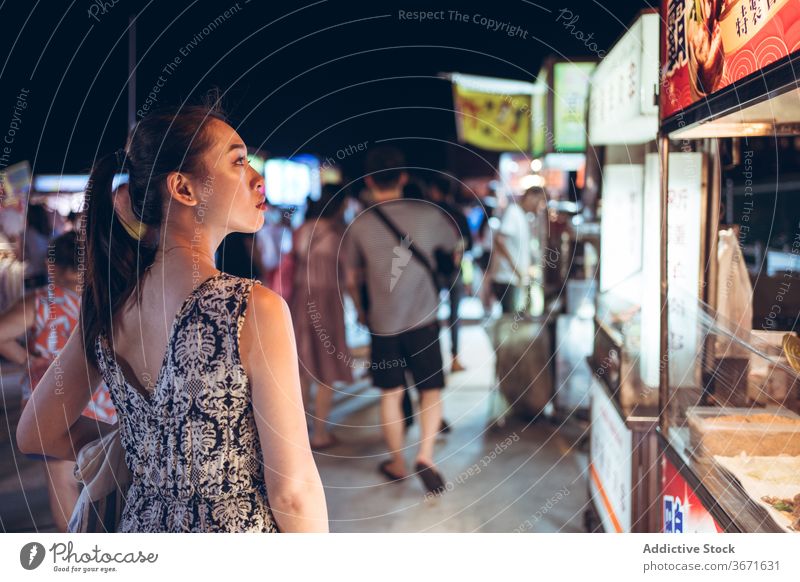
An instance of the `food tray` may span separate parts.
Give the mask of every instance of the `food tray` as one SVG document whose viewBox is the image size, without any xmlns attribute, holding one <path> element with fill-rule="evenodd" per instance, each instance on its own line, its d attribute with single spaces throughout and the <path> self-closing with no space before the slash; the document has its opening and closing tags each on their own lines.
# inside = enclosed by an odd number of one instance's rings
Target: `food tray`
<svg viewBox="0 0 800 582">
<path fill-rule="evenodd" d="M 733 456 L 743 453 L 755 456 L 800 455 L 800 416 L 788 410 L 779 408 L 692 407 L 687 412 L 687 419 L 690 431 L 690 443 L 695 455 L 710 455 Z"/>
</svg>

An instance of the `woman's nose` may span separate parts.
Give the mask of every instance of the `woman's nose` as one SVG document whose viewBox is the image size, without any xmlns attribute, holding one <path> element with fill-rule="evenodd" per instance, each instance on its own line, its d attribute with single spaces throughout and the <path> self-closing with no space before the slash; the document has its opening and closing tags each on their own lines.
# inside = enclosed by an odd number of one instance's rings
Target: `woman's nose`
<svg viewBox="0 0 800 582">
<path fill-rule="evenodd" d="M 255 180 L 254 187 L 259 193 L 263 194 L 265 190 L 265 185 L 263 176 L 255 170 L 251 168 L 254 175 L 253 178 Z"/>
</svg>

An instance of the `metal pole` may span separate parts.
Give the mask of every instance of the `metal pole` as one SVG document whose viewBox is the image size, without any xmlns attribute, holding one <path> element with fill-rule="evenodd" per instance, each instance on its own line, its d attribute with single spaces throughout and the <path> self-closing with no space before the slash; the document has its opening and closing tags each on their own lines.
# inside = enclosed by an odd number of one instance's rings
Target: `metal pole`
<svg viewBox="0 0 800 582">
<path fill-rule="evenodd" d="M 663 134 L 658 137 L 660 164 L 660 216 L 661 220 L 660 241 L 660 300 L 661 305 L 660 320 L 660 338 L 659 387 L 659 422 L 664 438 L 668 437 L 669 416 L 668 412 L 669 400 L 669 340 L 668 317 L 669 313 L 668 296 L 668 207 L 669 138 Z"/>
<path fill-rule="evenodd" d="M 708 177 L 710 181 L 706 190 L 708 194 L 706 201 L 707 203 L 704 214 L 708 218 L 704 221 L 703 230 L 703 235 L 706 241 L 707 252 L 702 258 L 706 267 L 705 271 L 701 273 L 705 294 L 701 293 L 702 299 L 715 310 L 717 309 L 717 301 L 718 283 L 717 279 L 718 269 L 717 257 L 722 181 L 722 169 L 720 155 L 720 146 L 718 138 L 709 138 L 708 143 L 708 149 L 711 167 Z M 732 205 L 728 211 L 732 214 Z"/>
</svg>

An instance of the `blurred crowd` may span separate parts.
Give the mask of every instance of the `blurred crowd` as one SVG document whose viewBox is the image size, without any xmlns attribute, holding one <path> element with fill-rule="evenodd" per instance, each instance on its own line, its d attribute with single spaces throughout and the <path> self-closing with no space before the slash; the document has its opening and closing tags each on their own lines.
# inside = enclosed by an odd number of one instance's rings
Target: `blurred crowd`
<svg viewBox="0 0 800 582">
<path fill-rule="evenodd" d="M 378 147 L 367 153 L 364 178 L 358 189 L 324 184 L 318 197 L 308 199 L 304 207 L 269 207 L 264 227 L 254 234 L 231 234 L 218 249 L 217 268 L 230 274 L 257 279 L 281 295 L 291 308 L 312 447 L 319 451 L 339 444 L 328 424 L 336 385 L 347 385 L 368 376 L 373 386 L 381 389 L 381 421 L 390 457 L 378 467 L 388 480 L 402 480 L 410 474 L 403 457 L 405 431 L 418 417 L 422 433 L 414 468 L 430 493 L 442 493 L 444 482 L 434 465 L 433 448 L 436 435 L 451 429 L 443 416 L 440 392 L 445 386 L 445 373 L 458 373 L 466 368 L 459 356 L 462 320 L 475 322 L 528 309 L 538 226 L 546 215 L 546 197 L 543 189 L 534 187 L 517 197 L 498 190 L 493 197 L 478 197 L 452 176 L 440 173 L 408 173 L 402 152 L 392 147 Z M 0 224 L 0 357 L 27 368 L 22 406 L 79 321 L 81 285 L 79 254 L 80 213 L 64 217 L 40 204 L 28 204 L 26 225 Z M 52 508 L 58 530 L 65 531 L 78 494 L 72 463 L 45 459 Z M 83 415 L 115 423 L 115 410 L 104 385 L 94 395 Z M 356 326 L 370 339 L 367 345 L 352 346 L 350 327 Z M 446 364 L 439 340 L 443 328 L 450 338 Z M 462 312 L 465 299 L 470 299 L 475 307 L 466 318 Z M 409 391 L 412 386 L 418 390 L 416 411 Z"/>
</svg>

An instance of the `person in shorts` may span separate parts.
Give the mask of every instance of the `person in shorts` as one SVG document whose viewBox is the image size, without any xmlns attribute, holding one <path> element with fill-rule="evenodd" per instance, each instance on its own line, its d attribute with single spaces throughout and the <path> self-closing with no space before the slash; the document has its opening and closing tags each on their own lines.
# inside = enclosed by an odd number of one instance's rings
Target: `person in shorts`
<svg viewBox="0 0 800 582">
<path fill-rule="evenodd" d="M 436 250 L 452 253 L 460 241 L 457 229 L 435 205 L 425 200 L 405 199 L 401 195 L 408 180 L 403 154 L 393 147 L 381 146 L 373 149 L 367 154 L 365 180 L 373 203 L 353 219 L 344 237 L 351 267 L 348 277 L 348 286 L 359 313 L 359 319 L 369 327 L 372 338 L 371 372 L 374 385 L 382 390 L 381 405 L 382 429 L 391 457 L 378 467 L 389 480 L 397 481 L 407 478 L 408 472 L 403 453 L 405 446 L 404 416 L 402 410 L 405 372 L 409 372 L 420 395 L 421 437 L 414 467 L 429 493 L 437 494 L 444 491 L 444 482 L 433 461 L 434 443 L 442 422 L 441 390 L 445 387 L 437 315 L 439 304 L 439 289 L 434 280 Z M 359 287 L 361 281 L 366 281 L 368 309 L 364 306 Z"/>
</svg>

